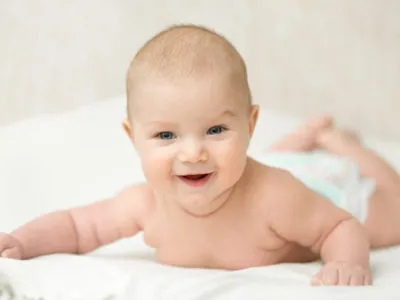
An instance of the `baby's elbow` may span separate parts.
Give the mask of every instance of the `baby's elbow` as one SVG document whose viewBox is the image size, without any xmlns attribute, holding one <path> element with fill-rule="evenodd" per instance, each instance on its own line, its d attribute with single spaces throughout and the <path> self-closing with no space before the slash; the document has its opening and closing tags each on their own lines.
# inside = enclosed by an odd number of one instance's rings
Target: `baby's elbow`
<svg viewBox="0 0 400 300">
<path fill-rule="evenodd" d="M 320 253 L 325 246 L 333 243 L 340 243 L 345 237 L 349 237 L 353 235 L 363 235 L 363 227 L 355 218 L 350 215 L 345 217 L 338 220 L 332 225 L 322 231 L 314 241 L 311 247 L 312 251 L 316 253 Z"/>
<path fill-rule="evenodd" d="M 353 247 L 359 249 L 369 249 L 370 248 L 368 236 L 366 231 L 364 227 L 358 220 L 353 217 L 349 217 L 344 219 L 337 223 L 327 235 L 321 240 L 320 247 L 320 252 L 325 252 L 332 248 L 343 247 Z"/>
</svg>

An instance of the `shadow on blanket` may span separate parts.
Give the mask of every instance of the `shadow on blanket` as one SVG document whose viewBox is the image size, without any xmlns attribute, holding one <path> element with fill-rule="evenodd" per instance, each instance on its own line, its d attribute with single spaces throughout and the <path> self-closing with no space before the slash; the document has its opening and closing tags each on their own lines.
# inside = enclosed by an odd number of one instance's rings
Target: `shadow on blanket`
<svg viewBox="0 0 400 300">
<path fill-rule="evenodd" d="M 9 282 L 9 280 L 2 275 L 0 275 L 0 300 L 15 300 L 15 294 L 14 290 L 12 286 Z"/>
</svg>

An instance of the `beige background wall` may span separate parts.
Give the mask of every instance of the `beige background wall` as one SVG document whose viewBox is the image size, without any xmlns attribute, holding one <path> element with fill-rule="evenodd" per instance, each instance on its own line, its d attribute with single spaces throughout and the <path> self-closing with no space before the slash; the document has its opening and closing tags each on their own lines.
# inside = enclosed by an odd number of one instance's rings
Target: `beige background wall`
<svg viewBox="0 0 400 300">
<path fill-rule="evenodd" d="M 154 33 L 170 23 L 187 22 L 207 25 L 226 35 L 237 47 L 247 61 L 255 101 L 270 107 L 307 116 L 320 112 L 331 112 L 339 119 L 340 123 L 363 131 L 400 139 L 400 127 L 398 123 L 400 107 L 400 1 L 392 0 L 263 0 L 169 0 L 106 0 L 102 1 L 86 0 L 55 1 L 51 0 L 8 0 L 0 2 L 0 125 L 43 113 L 63 111 L 89 102 L 98 101 L 124 93 L 124 75 L 129 62 L 140 45 Z"/>
</svg>

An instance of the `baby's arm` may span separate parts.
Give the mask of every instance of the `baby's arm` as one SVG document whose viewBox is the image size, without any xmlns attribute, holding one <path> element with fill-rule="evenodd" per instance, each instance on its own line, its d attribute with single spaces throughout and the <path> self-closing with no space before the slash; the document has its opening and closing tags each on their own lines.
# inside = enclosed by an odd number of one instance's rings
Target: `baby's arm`
<svg viewBox="0 0 400 300">
<path fill-rule="evenodd" d="M 30 222 L 21 227 L 9 235 L 0 236 L 0 255 L 6 253 L 14 253 L 7 249 L 7 244 L 12 244 L 8 246 L 10 249 L 15 243 L 14 255 L 5 255 L 5 256 L 25 259 L 53 253 L 87 253 L 101 246 L 135 234 L 142 228 L 142 223 L 151 200 L 151 193 L 146 186 L 135 186 L 126 189 L 114 198 L 109 199 L 89 205 L 68 210 L 49 213 Z"/>
<path fill-rule="evenodd" d="M 350 284 L 359 285 L 371 283 L 369 263 L 369 253 L 370 247 L 368 237 L 363 226 L 347 212 L 339 208 L 326 199 L 310 190 L 290 175 L 285 173 L 282 177 L 283 194 L 279 195 L 280 201 L 276 201 L 271 226 L 274 231 L 285 240 L 296 243 L 309 248 L 315 253 L 319 253 L 326 266 L 314 278 L 314 283 L 319 283 L 331 285 L 340 284 Z"/>
</svg>

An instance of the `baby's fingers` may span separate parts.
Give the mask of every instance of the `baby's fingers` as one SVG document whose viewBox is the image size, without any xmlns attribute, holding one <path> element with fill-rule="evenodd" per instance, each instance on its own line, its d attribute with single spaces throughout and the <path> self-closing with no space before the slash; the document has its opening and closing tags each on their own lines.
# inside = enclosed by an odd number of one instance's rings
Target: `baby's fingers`
<svg viewBox="0 0 400 300">
<path fill-rule="evenodd" d="M 350 284 L 352 276 L 351 270 L 350 270 L 347 268 L 343 268 L 338 270 L 339 274 L 338 285 L 344 285 L 346 286 Z"/>
<path fill-rule="evenodd" d="M 329 267 L 325 267 L 311 279 L 311 285 L 336 285 L 338 282 L 338 269 Z"/>
<path fill-rule="evenodd" d="M 312 277 L 310 284 L 313 286 L 317 286 L 322 285 L 321 273 L 318 273 Z"/>
<path fill-rule="evenodd" d="M 1 257 L 5 258 L 20 259 L 21 259 L 21 253 L 17 247 L 15 247 L 13 248 L 6 249 L 1 253 Z"/>
<path fill-rule="evenodd" d="M 364 280 L 364 285 L 372 285 L 373 281 L 372 279 L 372 275 L 369 271 L 368 274 L 365 275 Z"/>
<path fill-rule="evenodd" d="M 351 280 L 350 285 L 372 285 L 372 275 L 370 271 L 365 271 L 365 270 L 361 272 L 359 271 L 354 273 Z"/>
<path fill-rule="evenodd" d="M 370 271 L 363 269 L 359 268 L 355 270 L 354 271 L 351 275 L 350 282 L 349 280 L 349 285 L 354 286 L 371 285 L 372 283 L 372 276 Z"/>
<path fill-rule="evenodd" d="M 5 250 L 12 247 L 13 245 L 11 240 L 7 235 L 1 234 L 0 234 L 0 254 Z"/>
<path fill-rule="evenodd" d="M 339 275 L 339 271 L 337 268 L 331 267 L 326 267 L 323 269 L 322 276 L 322 281 L 323 285 L 337 285 L 338 283 Z"/>
<path fill-rule="evenodd" d="M 357 286 L 364 285 L 364 274 L 358 273 L 353 273 L 350 279 L 349 285 L 353 286 Z"/>
<path fill-rule="evenodd" d="M 10 258 L 21 259 L 22 257 L 22 247 L 18 240 L 6 234 L 4 234 L 0 233 L 0 257 Z"/>
</svg>

